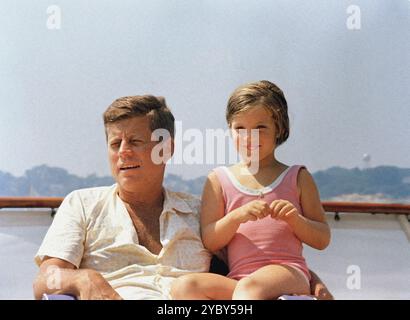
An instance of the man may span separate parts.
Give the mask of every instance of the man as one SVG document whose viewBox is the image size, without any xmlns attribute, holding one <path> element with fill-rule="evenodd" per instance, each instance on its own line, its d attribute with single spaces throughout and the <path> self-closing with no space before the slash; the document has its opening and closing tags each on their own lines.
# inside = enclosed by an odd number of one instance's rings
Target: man
<svg viewBox="0 0 410 320">
<path fill-rule="evenodd" d="M 208 272 L 211 255 L 202 245 L 199 226 L 199 200 L 192 196 L 167 190 L 163 186 L 165 162 L 173 154 L 174 118 L 163 98 L 146 95 L 119 98 L 112 103 L 104 113 L 104 121 L 111 171 L 116 182 L 113 186 L 84 189 L 72 192 L 64 200 L 35 258 L 40 270 L 33 287 L 35 298 L 40 299 L 43 294 L 70 294 L 80 299 L 168 299 L 172 281 L 181 275 L 196 272 Z M 331 297 L 326 288 L 314 274 L 313 293 L 324 298 Z M 162 129 L 170 135 L 161 139 L 155 136 L 157 129 Z"/>
</svg>

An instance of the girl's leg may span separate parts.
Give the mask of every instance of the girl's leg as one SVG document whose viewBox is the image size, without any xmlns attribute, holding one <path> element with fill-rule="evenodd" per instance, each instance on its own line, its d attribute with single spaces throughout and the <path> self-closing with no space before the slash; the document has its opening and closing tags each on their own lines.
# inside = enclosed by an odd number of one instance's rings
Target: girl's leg
<svg viewBox="0 0 410 320">
<path fill-rule="evenodd" d="M 239 280 L 233 294 L 232 299 L 253 300 L 264 300 L 275 299 L 284 294 L 293 294 L 306 295 L 310 294 L 310 285 L 302 273 L 292 267 L 284 265 L 269 265 L 259 269 L 248 276 Z"/>
<path fill-rule="evenodd" d="M 178 300 L 231 300 L 233 292 L 238 281 L 216 274 L 210 273 L 195 273 L 193 274 L 185 275 L 178 278 L 173 282 L 171 289 L 171 295 L 173 299 Z"/>
</svg>

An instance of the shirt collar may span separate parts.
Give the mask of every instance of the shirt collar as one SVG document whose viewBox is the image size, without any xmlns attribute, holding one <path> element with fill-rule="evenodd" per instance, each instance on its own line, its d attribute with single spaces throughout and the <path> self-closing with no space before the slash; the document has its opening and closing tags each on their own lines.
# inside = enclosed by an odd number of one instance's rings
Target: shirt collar
<svg viewBox="0 0 410 320">
<path fill-rule="evenodd" d="M 175 193 L 171 191 L 164 187 L 163 189 L 164 191 L 164 202 L 163 209 L 165 212 L 168 211 L 177 211 L 181 213 L 192 213 L 193 209 L 189 206 L 187 202 L 181 198 Z"/>
</svg>

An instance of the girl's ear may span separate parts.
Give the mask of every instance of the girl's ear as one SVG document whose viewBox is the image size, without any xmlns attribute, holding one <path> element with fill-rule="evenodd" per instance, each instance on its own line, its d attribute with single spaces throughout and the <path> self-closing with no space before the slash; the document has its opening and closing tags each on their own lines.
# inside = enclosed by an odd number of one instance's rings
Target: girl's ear
<svg viewBox="0 0 410 320">
<path fill-rule="evenodd" d="M 232 129 L 229 123 L 227 126 L 227 128 L 229 132 L 229 135 L 232 139 Z"/>
</svg>

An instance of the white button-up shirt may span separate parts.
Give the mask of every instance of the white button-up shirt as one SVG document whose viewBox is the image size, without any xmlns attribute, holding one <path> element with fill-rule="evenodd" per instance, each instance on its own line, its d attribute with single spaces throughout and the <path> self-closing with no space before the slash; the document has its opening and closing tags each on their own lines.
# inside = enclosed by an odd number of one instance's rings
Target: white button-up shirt
<svg viewBox="0 0 410 320">
<path fill-rule="evenodd" d="M 160 218 L 160 241 L 163 247 L 158 255 L 151 252 L 143 246 L 139 245 L 137 232 L 123 202 L 117 194 L 117 184 L 110 187 L 101 187 L 78 190 L 71 193 L 64 199 L 51 225 L 35 258 L 36 262 L 39 266 L 45 256 L 59 258 L 69 262 L 79 268 L 90 268 L 100 272 L 115 290 L 125 299 L 170 299 L 169 294 L 171 283 L 178 276 L 194 272 L 208 272 L 211 255 L 203 246 L 200 234 L 199 211 L 200 203 L 199 199 L 187 194 L 172 192 L 164 188 L 164 206 Z"/>
</svg>

